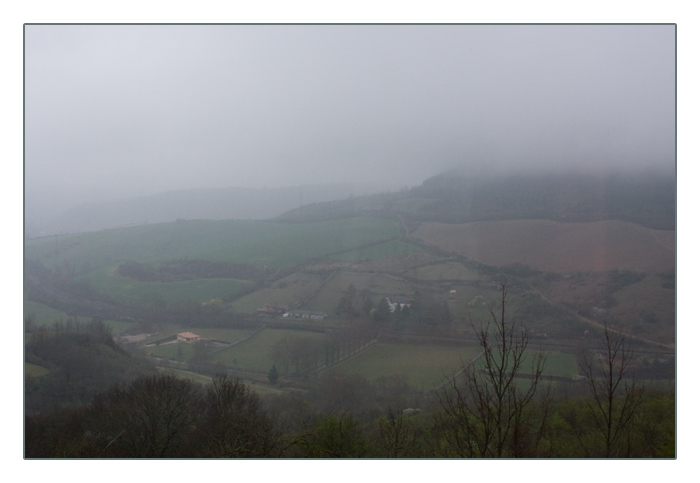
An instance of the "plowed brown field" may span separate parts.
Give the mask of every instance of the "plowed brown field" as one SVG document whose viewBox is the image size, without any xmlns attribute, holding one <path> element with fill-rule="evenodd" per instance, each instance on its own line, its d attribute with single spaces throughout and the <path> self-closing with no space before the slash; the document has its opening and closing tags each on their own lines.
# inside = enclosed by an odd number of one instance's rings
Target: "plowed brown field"
<svg viewBox="0 0 700 483">
<path fill-rule="evenodd" d="M 412 235 L 427 244 L 435 246 L 447 251 L 457 253 L 484 264 L 501 266 L 512 263 L 523 263 L 540 270 L 555 272 L 590 271 L 605 271 L 625 267 L 634 270 L 654 272 L 669 271 L 675 269 L 675 231 L 654 230 L 633 223 L 614 221 L 563 223 L 545 220 L 512 220 L 502 221 L 475 222 L 462 224 L 423 223 Z"/>
</svg>

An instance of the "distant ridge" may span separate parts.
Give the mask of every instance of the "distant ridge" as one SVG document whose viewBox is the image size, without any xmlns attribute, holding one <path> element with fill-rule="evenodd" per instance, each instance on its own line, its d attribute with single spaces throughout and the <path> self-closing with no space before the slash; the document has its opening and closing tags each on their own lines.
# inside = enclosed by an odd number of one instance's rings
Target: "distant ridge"
<svg viewBox="0 0 700 483">
<path fill-rule="evenodd" d="M 453 170 L 427 179 L 421 186 L 395 193 L 381 194 L 304 206 L 290 211 L 278 218 L 284 221 L 308 222 L 359 216 L 401 217 L 407 221 L 422 222 L 462 223 L 478 221 L 537 219 L 570 222 L 587 222 L 609 220 L 622 220 L 661 230 L 674 230 L 676 221 L 676 181 L 673 175 L 646 172 L 630 173 L 612 172 L 603 174 L 569 173 L 529 173 L 490 175 L 470 175 L 462 170 Z"/>
<path fill-rule="evenodd" d="M 337 184 L 298 186 L 278 188 L 241 188 L 237 187 L 170 191 L 151 195 L 97 203 L 86 203 L 77 205 L 50 219 L 26 219 L 26 236 L 30 238 L 65 233 L 76 233 L 148 223 L 172 222 L 181 219 L 270 219 L 306 203 L 325 202 L 352 196 L 361 196 L 380 189 L 369 185 L 341 183 Z"/>
</svg>

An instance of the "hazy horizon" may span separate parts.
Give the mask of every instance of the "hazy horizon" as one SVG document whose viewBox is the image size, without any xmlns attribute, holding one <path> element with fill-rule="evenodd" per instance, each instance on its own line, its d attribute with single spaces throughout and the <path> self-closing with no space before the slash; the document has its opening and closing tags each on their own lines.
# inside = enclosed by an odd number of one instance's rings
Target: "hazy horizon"
<svg viewBox="0 0 700 483">
<path fill-rule="evenodd" d="M 254 188 L 346 183 L 379 185 L 394 189 L 419 185 L 424 179 L 454 167 L 491 171 L 654 168 L 673 173 L 675 166 L 675 25 L 25 25 L 25 214 L 56 211 L 81 203 L 120 199 L 186 189 L 237 187 Z"/>
</svg>

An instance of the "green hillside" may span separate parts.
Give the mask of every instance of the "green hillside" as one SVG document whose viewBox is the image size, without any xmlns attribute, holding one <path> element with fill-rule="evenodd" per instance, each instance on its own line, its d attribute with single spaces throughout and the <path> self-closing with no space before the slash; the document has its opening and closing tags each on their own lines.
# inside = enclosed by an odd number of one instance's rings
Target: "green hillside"
<svg viewBox="0 0 700 483">
<path fill-rule="evenodd" d="M 301 263 L 309 259 L 354 249 L 392 239 L 400 234 L 398 222 L 371 218 L 357 218 L 349 220 L 336 220 L 317 223 L 288 223 L 257 221 L 227 220 L 222 221 L 198 220 L 128 227 L 74 235 L 28 240 L 25 245 L 25 259 L 38 261 L 48 268 L 71 273 L 79 273 L 128 260 L 149 263 L 155 263 L 184 258 L 226 262 L 250 263 L 260 267 L 286 268 Z"/>
</svg>

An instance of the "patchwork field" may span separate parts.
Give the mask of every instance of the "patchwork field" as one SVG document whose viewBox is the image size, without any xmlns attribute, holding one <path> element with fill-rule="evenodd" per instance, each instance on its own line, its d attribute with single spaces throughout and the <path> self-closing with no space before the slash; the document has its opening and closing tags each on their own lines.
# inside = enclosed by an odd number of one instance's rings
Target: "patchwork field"
<svg viewBox="0 0 700 483">
<path fill-rule="evenodd" d="M 197 370 L 197 363 L 222 364 L 244 378 L 264 383 L 274 360 L 274 344 L 286 338 L 301 340 L 320 361 L 326 356 L 324 344 L 333 333 L 312 332 L 313 327 L 337 329 L 353 323 L 350 314 L 336 315 L 341 298 L 352 284 L 359 296 L 366 289 L 373 304 L 385 295 L 396 294 L 422 301 L 424 310 L 404 319 L 379 322 L 378 331 L 408 330 L 426 344 L 377 343 L 333 367 L 308 376 L 310 381 L 324 373 L 342 372 L 362 375 L 372 380 L 401 374 L 415 390 L 432 390 L 480 352 L 477 346 L 429 345 L 432 336 L 473 337 L 473 328 L 489 320 L 488 304 L 498 305 L 500 272 L 513 275 L 508 304 L 508 318 L 524 324 L 538 340 L 579 340 L 591 326 L 592 309 L 605 311 L 606 316 L 643 338 L 674 341 L 675 287 L 672 274 L 653 275 L 675 267 L 675 232 L 654 230 L 626 222 L 565 223 L 537 220 L 468 223 L 459 225 L 424 223 L 412 234 L 424 243 L 413 245 L 399 240 L 399 221 L 363 218 L 313 223 L 295 223 L 236 221 L 195 221 L 134 227 L 26 242 L 27 259 L 40 261 L 58 279 L 71 278 L 87 282 L 93 289 L 129 306 L 164 308 L 177 302 L 228 299 L 232 312 L 251 314 L 268 303 L 329 313 L 329 319 L 313 321 L 254 318 L 251 322 L 298 329 L 267 328 L 246 339 L 254 330 L 159 327 L 164 332 L 143 342 L 164 341 L 178 332 L 191 331 L 205 338 L 237 344 L 217 350 L 210 344 L 162 344 L 143 348 L 151 356 L 178 361 L 177 368 Z M 267 270 L 257 291 L 244 293 L 254 282 L 224 278 L 163 282 L 142 282 L 116 274 L 116 269 L 125 259 L 152 264 L 183 259 L 251 263 Z M 547 374 L 569 378 L 579 373 L 575 357 L 549 346 Z M 68 318 L 66 314 L 29 300 L 24 310 L 33 315 L 37 326 Z M 431 245 L 489 266 L 524 264 L 549 273 L 480 267 L 425 245 Z M 430 307 L 446 307 L 450 313 L 431 329 Z M 134 324 L 107 321 L 117 335 Z M 304 378 L 288 366 L 287 378 Z M 185 371 L 178 371 L 178 377 L 195 377 Z M 31 367 L 26 372 L 39 375 L 40 369 Z"/>
<path fill-rule="evenodd" d="M 511 220 L 466 223 L 462 224 L 424 223 L 412 234 L 418 239 L 444 250 L 466 256 L 478 262 L 490 265 L 501 266 L 513 263 L 521 263 L 540 270 L 556 272 L 595 271 L 606 271 L 625 266 L 633 270 L 659 272 L 673 270 L 675 266 L 675 231 L 654 230 L 632 223 L 617 221 L 607 221 L 572 223 L 563 223 L 545 220 Z"/>
</svg>

